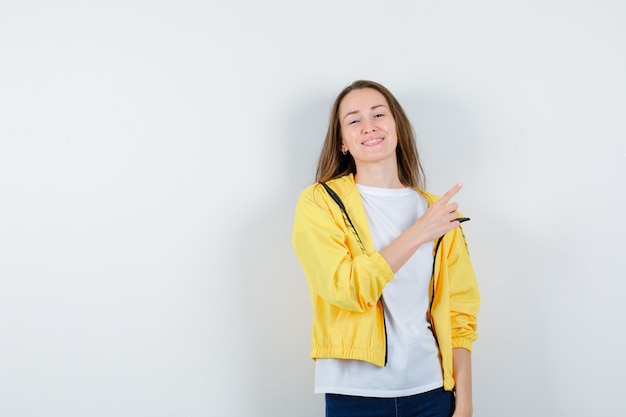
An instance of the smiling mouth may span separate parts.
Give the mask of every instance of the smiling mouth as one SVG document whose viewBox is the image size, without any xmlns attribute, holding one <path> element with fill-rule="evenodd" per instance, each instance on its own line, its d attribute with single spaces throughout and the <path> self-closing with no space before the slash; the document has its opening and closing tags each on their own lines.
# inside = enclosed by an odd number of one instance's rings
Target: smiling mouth
<svg viewBox="0 0 626 417">
<path fill-rule="evenodd" d="M 362 142 L 362 145 L 369 146 L 375 145 L 383 141 L 385 139 L 381 137 L 375 137 L 377 138 L 372 138 Z"/>
</svg>

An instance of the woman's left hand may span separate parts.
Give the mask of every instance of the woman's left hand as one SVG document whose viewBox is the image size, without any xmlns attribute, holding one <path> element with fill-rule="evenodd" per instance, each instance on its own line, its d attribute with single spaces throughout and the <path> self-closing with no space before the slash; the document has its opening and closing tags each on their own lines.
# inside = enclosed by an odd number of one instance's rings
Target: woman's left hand
<svg viewBox="0 0 626 417">
<path fill-rule="evenodd" d="M 462 411 L 457 408 L 456 408 L 454 413 L 453 413 L 452 417 L 470 417 L 472 416 L 472 412 L 470 411 Z"/>
</svg>

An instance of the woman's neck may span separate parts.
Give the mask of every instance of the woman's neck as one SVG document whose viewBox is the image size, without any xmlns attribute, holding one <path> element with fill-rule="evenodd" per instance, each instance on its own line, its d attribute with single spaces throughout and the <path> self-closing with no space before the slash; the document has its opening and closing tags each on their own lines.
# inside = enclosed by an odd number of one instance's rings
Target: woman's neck
<svg viewBox="0 0 626 417">
<path fill-rule="evenodd" d="M 384 166 L 380 164 L 358 164 L 357 168 L 357 172 L 355 175 L 355 182 L 362 185 L 381 188 L 406 188 L 400 181 L 398 175 L 397 164 L 395 160 L 394 163 L 387 166 Z"/>
</svg>

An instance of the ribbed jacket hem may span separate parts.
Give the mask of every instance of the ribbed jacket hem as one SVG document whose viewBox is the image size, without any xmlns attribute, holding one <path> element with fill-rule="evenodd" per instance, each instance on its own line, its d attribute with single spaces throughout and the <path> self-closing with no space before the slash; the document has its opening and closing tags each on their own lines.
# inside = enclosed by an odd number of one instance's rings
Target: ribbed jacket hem
<svg viewBox="0 0 626 417">
<path fill-rule="evenodd" d="M 377 366 L 382 367 L 385 365 L 385 352 L 375 352 L 369 349 L 331 348 L 333 347 L 314 347 L 311 351 L 311 358 L 315 360 L 319 358 L 347 359 L 360 360 L 372 363 Z"/>
</svg>

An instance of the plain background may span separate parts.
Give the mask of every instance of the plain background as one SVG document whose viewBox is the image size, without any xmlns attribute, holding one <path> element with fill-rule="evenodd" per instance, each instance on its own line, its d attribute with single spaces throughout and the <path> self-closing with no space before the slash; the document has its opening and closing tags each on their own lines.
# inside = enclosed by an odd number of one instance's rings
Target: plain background
<svg viewBox="0 0 626 417">
<path fill-rule="evenodd" d="M 334 96 L 354 79 L 367 78 L 383 83 L 398 97 L 415 126 L 431 192 L 441 194 L 459 180 L 466 186 L 455 200 L 472 220 L 465 228 L 483 299 L 474 358 L 475 416 L 624 416 L 626 249 L 624 211 L 626 200 L 626 5 L 622 0 L 532 1 L 264 1 L 0 1 L 0 416 L 134 416 L 323 416 L 323 397 L 313 394 L 313 363 L 309 358 L 310 304 L 304 276 L 290 245 L 293 210 L 300 191 L 311 183 Z"/>
</svg>

